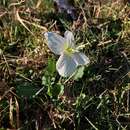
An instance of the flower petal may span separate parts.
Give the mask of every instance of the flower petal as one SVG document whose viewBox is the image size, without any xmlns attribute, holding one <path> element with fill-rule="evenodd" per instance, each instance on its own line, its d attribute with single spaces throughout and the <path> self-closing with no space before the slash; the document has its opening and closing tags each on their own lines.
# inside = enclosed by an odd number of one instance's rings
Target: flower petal
<svg viewBox="0 0 130 130">
<path fill-rule="evenodd" d="M 72 32 L 70 31 L 66 31 L 64 34 L 65 37 L 67 42 L 68 47 L 70 47 L 74 48 L 74 36 Z"/>
<path fill-rule="evenodd" d="M 79 52 L 75 52 L 72 57 L 73 57 L 73 58 L 75 61 L 77 65 L 86 65 L 90 63 L 90 61 L 88 57 L 83 53 Z"/>
<path fill-rule="evenodd" d="M 46 32 L 44 35 L 48 42 L 48 46 L 51 51 L 56 54 L 59 55 L 63 52 L 64 48 L 64 45 L 66 42 L 65 38 L 64 38 L 61 36 L 55 33 L 51 32 Z"/>
<path fill-rule="evenodd" d="M 59 74 L 64 77 L 68 77 L 72 75 L 75 71 L 77 66 L 76 63 L 71 56 L 67 55 L 63 53 L 58 60 L 56 64 L 56 68 Z"/>
</svg>

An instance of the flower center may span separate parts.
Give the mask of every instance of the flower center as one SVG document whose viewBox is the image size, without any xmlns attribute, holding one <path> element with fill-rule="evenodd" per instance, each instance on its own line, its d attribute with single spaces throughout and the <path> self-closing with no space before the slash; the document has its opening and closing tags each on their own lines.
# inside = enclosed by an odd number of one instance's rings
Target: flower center
<svg viewBox="0 0 130 130">
<path fill-rule="evenodd" d="M 70 53 L 70 54 L 74 52 L 74 49 L 73 49 L 69 47 L 64 50 L 69 53 Z"/>
<path fill-rule="evenodd" d="M 67 55 L 71 56 L 75 51 L 73 48 L 68 46 L 68 44 L 65 44 L 64 49 L 64 51 Z"/>
<path fill-rule="evenodd" d="M 70 47 L 66 48 L 65 48 L 64 52 L 68 55 L 70 56 L 74 53 L 74 49 Z"/>
</svg>

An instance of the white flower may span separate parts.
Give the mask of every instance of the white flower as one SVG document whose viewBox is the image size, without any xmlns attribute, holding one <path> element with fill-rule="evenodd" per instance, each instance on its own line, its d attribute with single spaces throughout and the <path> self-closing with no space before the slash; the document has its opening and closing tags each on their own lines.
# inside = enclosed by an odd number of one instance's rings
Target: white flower
<svg viewBox="0 0 130 130">
<path fill-rule="evenodd" d="M 44 34 L 46 39 L 47 39 L 48 43 L 48 46 L 50 50 L 54 53 L 58 55 L 60 55 L 60 56 L 56 64 L 56 68 L 58 72 L 61 76 L 66 77 L 71 76 L 75 71 L 78 66 L 83 65 L 87 65 L 90 61 L 89 59 L 84 53 L 80 52 L 79 51 L 75 46 L 74 43 L 74 37 L 72 33 L 73 32 L 67 31 L 66 31 L 63 38 L 62 36 L 61 36 L 55 33 L 51 32 L 47 32 Z"/>
</svg>

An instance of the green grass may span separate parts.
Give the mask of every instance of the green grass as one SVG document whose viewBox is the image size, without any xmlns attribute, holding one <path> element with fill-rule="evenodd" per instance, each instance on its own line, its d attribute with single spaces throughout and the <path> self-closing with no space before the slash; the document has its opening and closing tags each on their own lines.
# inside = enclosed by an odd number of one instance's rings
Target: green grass
<svg viewBox="0 0 130 130">
<path fill-rule="evenodd" d="M 30 0 L 21 2 L 10 0 L 1 0 L 0 3 L 0 130 L 12 129 L 27 130 L 109 130 L 129 130 L 130 128 L 130 78 L 130 4 L 128 3 L 110 2 L 100 3 L 88 3 L 83 0 L 82 1 L 76 0 L 74 2 L 78 19 L 77 22 L 69 18 L 66 13 L 58 13 L 55 9 L 52 0 Z M 79 69 L 76 76 L 69 78 L 61 78 L 56 70 L 55 65 L 58 58 L 56 55 L 52 54 L 46 45 L 46 41 L 43 35 L 44 32 L 49 31 L 57 31 L 62 35 L 68 29 L 74 33 L 77 45 L 81 45 L 86 44 L 85 48 L 83 48 L 83 52 L 89 57 L 91 62 L 87 67 Z"/>
</svg>

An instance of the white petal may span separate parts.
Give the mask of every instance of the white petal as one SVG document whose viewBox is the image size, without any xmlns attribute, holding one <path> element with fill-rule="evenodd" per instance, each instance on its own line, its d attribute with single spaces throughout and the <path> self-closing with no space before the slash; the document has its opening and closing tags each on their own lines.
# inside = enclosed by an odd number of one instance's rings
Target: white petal
<svg viewBox="0 0 130 130">
<path fill-rule="evenodd" d="M 86 65 L 90 63 L 90 60 L 89 59 L 85 54 L 80 52 L 77 52 L 73 54 L 73 58 L 75 61 L 77 65 Z"/>
<path fill-rule="evenodd" d="M 66 40 L 68 45 L 68 47 L 74 47 L 74 36 L 72 32 L 70 31 L 66 31 L 64 34 Z"/>
<path fill-rule="evenodd" d="M 56 54 L 59 55 L 63 52 L 64 48 L 64 45 L 66 42 L 65 38 L 64 38 L 61 36 L 55 33 L 51 32 L 46 32 L 44 35 L 48 42 L 48 46 L 51 51 Z"/>
<path fill-rule="evenodd" d="M 59 74 L 64 77 L 69 77 L 70 76 L 75 72 L 77 65 L 76 63 L 71 56 L 64 54 L 62 54 L 58 60 L 56 64 L 56 68 Z"/>
</svg>

